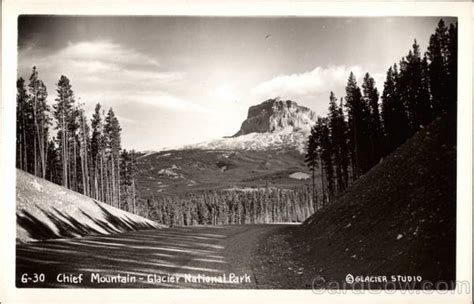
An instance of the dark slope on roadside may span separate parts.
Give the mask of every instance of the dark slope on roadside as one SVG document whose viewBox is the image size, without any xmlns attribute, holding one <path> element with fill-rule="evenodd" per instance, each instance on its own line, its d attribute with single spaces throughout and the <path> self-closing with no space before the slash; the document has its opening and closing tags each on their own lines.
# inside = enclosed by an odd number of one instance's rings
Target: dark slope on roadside
<svg viewBox="0 0 474 304">
<path fill-rule="evenodd" d="M 319 276 L 318 282 L 344 282 L 347 274 L 358 275 L 385 275 L 390 279 L 391 275 L 421 276 L 424 281 L 450 281 L 455 279 L 456 209 L 456 118 L 445 115 L 420 131 L 361 178 L 347 191 L 332 204 L 315 213 L 297 231 L 289 230 L 273 236 L 260 246 L 259 253 L 262 260 L 256 267 L 261 268 L 261 272 L 273 277 L 271 284 L 276 287 L 291 288 L 311 288 L 313 280 Z M 277 255 L 274 250 L 277 245 L 284 247 Z"/>
</svg>

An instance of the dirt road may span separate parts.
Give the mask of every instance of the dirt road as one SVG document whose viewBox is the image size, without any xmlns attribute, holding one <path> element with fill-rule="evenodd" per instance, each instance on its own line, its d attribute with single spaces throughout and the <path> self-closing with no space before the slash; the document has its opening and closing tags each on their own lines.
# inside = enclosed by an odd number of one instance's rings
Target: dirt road
<svg viewBox="0 0 474 304">
<path fill-rule="evenodd" d="M 166 229 L 141 231 L 112 235 L 55 240 L 17 245 L 17 287 L 131 288 L 268 288 L 268 278 L 263 278 L 259 284 L 259 274 L 255 270 L 256 265 L 261 265 L 261 261 L 256 261 L 256 250 L 259 243 L 279 231 L 296 228 L 296 225 L 230 225 L 226 226 L 204 226 L 178 227 Z"/>
</svg>

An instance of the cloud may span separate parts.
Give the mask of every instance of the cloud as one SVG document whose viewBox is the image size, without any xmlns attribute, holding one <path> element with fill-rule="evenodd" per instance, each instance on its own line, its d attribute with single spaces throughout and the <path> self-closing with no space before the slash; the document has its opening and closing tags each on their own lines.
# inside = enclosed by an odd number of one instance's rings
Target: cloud
<svg viewBox="0 0 474 304">
<path fill-rule="evenodd" d="M 170 93 L 173 86 L 182 85 L 186 77 L 185 73 L 178 71 L 164 71 L 157 59 L 128 47 L 108 41 L 84 41 L 73 43 L 69 43 L 64 47 L 52 52 L 47 53 L 43 50 L 30 46 L 19 51 L 19 73 L 24 77 L 28 77 L 33 65 L 37 65 L 41 77 L 47 84 L 50 95 L 54 90 L 55 84 L 61 75 L 66 75 L 71 81 L 75 95 L 90 105 L 98 101 L 107 103 L 107 107 L 117 105 L 124 102 L 135 103 L 179 111 L 195 111 L 203 113 L 208 111 L 205 107 L 194 104 Z"/>
<path fill-rule="evenodd" d="M 280 75 L 270 80 L 258 84 L 252 91 L 253 94 L 262 98 L 271 98 L 277 96 L 290 99 L 299 99 L 311 96 L 317 96 L 323 94 L 329 95 L 329 91 L 340 91 L 345 87 L 349 75 L 351 71 L 355 74 L 360 86 L 364 75 L 366 72 L 360 65 L 345 67 L 347 66 L 341 66 L 317 67 L 310 71 L 286 75 Z M 379 73 L 370 74 L 375 78 L 379 91 L 383 86 L 383 76 Z"/>
<path fill-rule="evenodd" d="M 56 80 L 63 74 L 69 77 L 73 83 L 79 82 L 94 83 L 100 82 L 102 89 L 109 87 L 116 88 L 120 86 L 133 84 L 135 86 L 157 86 L 180 81 L 186 77 L 184 73 L 177 71 L 164 71 L 160 70 L 160 65 L 156 59 L 133 49 L 124 47 L 116 43 L 108 41 L 81 41 L 83 42 L 68 43 L 67 46 L 50 54 L 43 54 L 41 49 L 37 49 L 30 46 L 19 51 L 19 65 L 20 71 L 29 72 L 32 66 L 36 65 L 40 71 L 45 71 L 51 75 L 55 74 Z"/>
<path fill-rule="evenodd" d="M 159 63 L 156 59 L 129 48 L 124 48 L 119 44 L 108 41 L 81 41 L 83 42 L 70 43 L 56 55 L 66 60 L 81 61 L 98 61 L 111 64 L 122 65 L 126 65 L 132 63 L 147 67 L 158 67 Z"/>
<path fill-rule="evenodd" d="M 286 98 L 308 95 L 314 95 L 331 90 L 331 88 L 345 85 L 350 72 L 352 71 L 356 76 L 362 75 L 363 71 L 360 66 L 344 67 L 346 66 L 330 66 L 326 68 L 319 67 L 307 72 L 297 74 L 283 75 L 278 76 L 268 81 L 258 84 L 253 90 L 254 94 L 269 97 L 280 96 Z"/>
<path fill-rule="evenodd" d="M 345 97 L 345 88 L 350 72 L 353 72 L 356 77 L 359 86 L 361 87 L 364 75 L 368 71 L 375 80 L 379 92 L 382 91 L 385 74 L 377 71 L 369 71 L 359 65 L 349 66 L 341 65 L 337 66 L 317 67 L 312 70 L 304 72 L 277 76 L 269 80 L 256 85 L 250 92 L 250 100 L 255 103 L 255 100 L 262 101 L 270 98 L 279 97 L 292 100 L 309 107 L 320 115 L 326 115 L 329 102 L 329 94 L 331 90 L 335 93 L 337 98 Z"/>
<path fill-rule="evenodd" d="M 148 91 L 143 92 L 138 92 L 134 94 L 130 94 L 126 95 L 126 99 L 128 99 L 133 102 L 137 102 L 143 104 L 175 111 L 183 111 L 195 113 L 203 113 L 208 114 L 213 113 L 212 109 L 201 105 L 164 92 L 154 91 Z"/>
</svg>

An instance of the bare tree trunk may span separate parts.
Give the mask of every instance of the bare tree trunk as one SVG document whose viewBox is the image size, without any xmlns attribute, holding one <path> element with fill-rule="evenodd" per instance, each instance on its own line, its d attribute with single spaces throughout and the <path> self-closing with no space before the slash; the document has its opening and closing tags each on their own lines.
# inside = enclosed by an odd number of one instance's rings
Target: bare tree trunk
<svg viewBox="0 0 474 304">
<path fill-rule="evenodd" d="M 322 192 L 322 206 L 324 206 L 326 202 L 326 198 L 325 183 L 324 172 L 321 157 L 321 155 L 319 155 L 320 166 L 321 174 Z"/>
<path fill-rule="evenodd" d="M 77 144 L 75 138 L 73 138 L 73 179 L 74 191 L 78 191 L 79 189 L 78 190 L 77 172 Z"/>
<path fill-rule="evenodd" d="M 316 212 L 317 204 L 316 189 L 315 172 L 316 167 L 313 167 L 312 170 L 312 193 L 313 207 L 315 210 Z"/>
<path fill-rule="evenodd" d="M 111 176 L 110 180 L 111 188 L 111 195 L 112 205 L 118 206 L 116 199 L 116 191 L 115 186 L 116 186 L 115 167 L 115 162 L 113 154 L 111 156 Z"/>
<path fill-rule="evenodd" d="M 81 171 L 83 187 L 83 193 L 84 195 L 88 195 L 86 185 L 86 179 L 84 159 L 84 155 L 85 154 L 81 153 Z"/>
<path fill-rule="evenodd" d="M 86 185 L 85 187 L 87 195 L 90 196 L 90 175 L 88 161 L 88 155 L 86 150 L 85 155 L 85 176 L 86 176 L 85 180 Z"/>
<path fill-rule="evenodd" d="M 62 182 L 64 187 L 68 188 L 68 159 L 67 154 L 68 156 L 67 138 L 68 134 L 67 133 L 65 119 L 65 114 L 63 109 L 62 118 L 61 128 L 62 134 L 61 133 L 62 151 L 62 172 Z"/>
<path fill-rule="evenodd" d="M 47 160 L 48 156 L 48 148 L 49 144 L 45 138 L 45 143 L 46 143 L 44 152 L 45 154 L 45 160 Z M 42 178 L 46 178 L 46 164 L 44 167 L 44 177 Z M 52 181 L 52 178 L 50 178 L 50 181 Z"/>
<path fill-rule="evenodd" d="M 19 155 L 16 157 L 18 157 L 18 161 L 19 161 L 18 165 L 20 169 L 23 169 L 23 150 L 22 137 L 20 133 L 19 146 Z"/>
<path fill-rule="evenodd" d="M 133 177 L 132 180 L 132 195 L 133 209 L 133 213 L 136 214 L 136 207 L 135 190 L 135 181 Z"/>
<path fill-rule="evenodd" d="M 117 198 L 119 206 L 119 209 L 121 204 L 120 186 L 120 156 L 118 156 L 117 161 L 117 190 L 118 188 Z"/>
<path fill-rule="evenodd" d="M 100 173 L 101 177 L 100 188 L 101 186 L 101 191 L 100 195 L 101 197 L 101 201 L 105 202 L 106 201 L 105 197 L 104 180 L 104 170 L 103 168 L 104 164 L 103 155 L 103 151 L 101 152 L 102 154 L 100 160 L 101 166 Z"/>
<path fill-rule="evenodd" d="M 21 168 L 25 171 L 27 171 L 27 161 L 26 142 L 26 127 L 25 116 L 23 112 L 22 115 L 22 138 L 23 136 L 22 143 L 22 149 L 21 154 L 23 158 L 21 162 L 22 163 Z"/>
<path fill-rule="evenodd" d="M 34 137 L 34 175 L 37 176 L 38 176 L 37 163 L 37 146 L 36 137 Z"/>
<path fill-rule="evenodd" d="M 41 177 L 45 179 L 46 174 L 45 155 L 44 147 L 45 149 L 44 141 L 43 128 L 39 126 L 39 123 L 37 122 L 36 113 L 35 116 L 35 127 L 37 138 L 39 154 L 40 158 L 41 170 Z M 36 156 L 36 150 L 35 152 L 35 158 Z"/>
<path fill-rule="evenodd" d="M 39 149 L 39 151 L 41 164 L 41 177 L 44 178 L 46 174 L 44 148 L 44 135 L 43 137 L 44 130 L 44 126 L 40 126 L 38 120 L 38 103 L 36 95 L 37 93 L 37 88 L 35 88 L 34 97 L 33 107 L 33 111 L 35 130 L 37 142 L 37 144 L 35 144 L 35 175 L 38 176 L 37 162 L 37 158 L 36 154 Z"/>
<path fill-rule="evenodd" d="M 94 165 L 92 168 L 92 178 L 91 187 L 92 197 L 96 199 L 98 199 L 97 194 L 97 187 L 98 189 L 97 182 L 97 165 L 95 161 L 93 164 Z"/>
<path fill-rule="evenodd" d="M 107 159 L 104 160 L 105 164 L 104 176 L 105 190 L 105 202 L 106 202 L 110 204 L 110 193 L 109 176 L 108 170 L 109 172 L 109 168 Z"/>
<path fill-rule="evenodd" d="M 84 149 L 85 167 L 84 171 L 85 173 L 85 189 L 87 194 L 86 195 L 90 196 L 90 180 L 89 163 L 88 150 L 87 141 L 87 137 L 85 137 L 84 144 Z M 87 136 L 87 135 L 88 134 L 84 135 Z"/>
<path fill-rule="evenodd" d="M 355 169 L 353 173 L 353 180 L 356 180 L 360 175 L 360 168 L 359 157 L 359 153 L 358 148 L 359 150 L 357 131 L 357 125 L 355 119 L 354 120 L 353 124 L 354 126 L 354 143 L 355 149 L 354 147 L 355 159 Z"/>
</svg>

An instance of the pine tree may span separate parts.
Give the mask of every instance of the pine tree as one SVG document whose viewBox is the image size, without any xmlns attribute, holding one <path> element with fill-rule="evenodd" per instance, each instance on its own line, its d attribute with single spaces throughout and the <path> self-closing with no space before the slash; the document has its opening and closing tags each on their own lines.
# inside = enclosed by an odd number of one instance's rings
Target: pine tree
<svg viewBox="0 0 474 304">
<path fill-rule="evenodd" d="M 383 125 L 386 137 L 386 146 L 385 155 L 391 152 L 405 141 L 408 137 L 409 132 L 405 106 L 398 92 L 398 74 L 397 65 L 389 68 L 384 85 L 384 88 L 382 96 L 382 113 Z"/>
<path fill-rule="evenodd" d="M 24 79 L 20 77 L 17 81 L 17 94 L 16 101 L 17 99 L 16 112 L 17 125 L 16 150 L 16 166 L 21 169 L 28 172 L 33 173 L 33 169 L 30 169 L 29 163 L 31 163 L 33 159 L 33 145 L 31 140 L 34 136 L 33 110 L 25 87 L 25 83 Z"/>
<path fill-rule="evenodd" d="M 370 168 L 369 163 L 369 142 L 368 135 L 370 134 L 369 129 L 369 114 L 370 112 L 368 106 L 363 102 L 361 91 L 357 84 L 354 74 L 351 72 L 349 76 L 347 85 L 346 86 L 346 97 L 345 97 L 348 116 L 350 151 L 352 163 L 352 172 L 354 180 L 364 173 Z"/>
<path fill-rule="evenodd" d="M 448 32 L 447 47 L 447 57 L 446 61 L 447 77 L 447 96 L 448 102 L 447 109 L 451 111 L 456 111 L 457 107 L 457 89 L 458 79 L 457 75 L 458 71 L 457 66 L 458 62 L 457 58 L 458 48 L 458 34 L 457 25 L 450 24 Z"/>
<path fill-rule="evenodd" d="M 310 134 L 308 138 L 307 151 L 305 157 L 305 162 L 310 170 L 312 178 L 312 194 L 313 204 L 317 204 L 316 192 L 315 183 L 315 171 L 318 166 L 318 159 L 319 159 L 317 142 L 318 142 L 317 135 L 318 137 L 316 126 L 312 126 Z"/>
<path fill-rule="evenodd" d="M 403 63 L 403 68 L 400 72 L 400 85 L 399 89 L 404 99 L 405 107 L 406 109 L 410 132 L 409 136 L 415 133 L 420 127 L 429 123 L 432 119 L 431 103 L 430 98 L 428 83 L 426 78 L 427 74 L 426 69 L 426 62 L 421 57 L 419 47 L 415 39 L 413 46 Z"/>
<path fill-rule="evenodd" d="M 81 177 L 82 183 L 81 188 L 84 195 L 90 196 L 90 180 L 91 176 L 90 171 L 90 130 L 85 113 L 84 109 L 82 107 L 78 107 L 78 124 L 79 126 L 77 139 L 78 137 L 80 163 L 81 171 Z"/>
<path fill-rule="evenodd" d="M 349 138 L 348 140 L 349 129 L 348 124 L 345 118 L 344 113 L 343 106 L 344 102 L 342 101 L 345 100 L 341 97 L 339 105 L 339 114 L 341 125 L 341 129 L 343 130 L 340 144 L 341 148 L 341 162 L 343 178 L 344 185 L 344 189 L 349 186 L 349 171 L 350 157 Z"/>
<path fill-rule="evenodd" d="M 62 171 L 62 185 L 69 189 L 70 183 L 71 164 L 70 145 L 71 138 L 70 129 L 71 118 L 73 117 L 74 105 L 74 94 L 69 80 L 66 76 L 62 75 L 57 84 L 57 93 L 56 104 L 53 106 L 54 110 L 53 114 L 57 122 L 57 126 L 58 134 L 57 132 L 59 146 Z"/>
<path fill-rule="evenodd" d="M 449 97 L 447 65 L 448 49 L 448 29 L 445 24 L 443 18 L 439 22 L 434 34 L 431 35 L 428 48 L 427 55 L 429 62 L 429 72 L 430 84 L 433 106 L 433 110 L 436 115 L 443 111 L 447 110 L 449 102 Z"/>
<path fill-rule="evenodd" d="M 314 138 L 315 151 L 314 155 L 319 165 L 321 178 L 321 190 L 322 194 L 321 205 L 323 206 L 328 200 L 327 189 L 326 184 L 327 186 L 327 177 L 325 171 L 325 167 L 322 156 L 323 150 L 323 142 L 322 138 L 326 122 L 325 123 L 326 118 L 318 117 L 316 123 L 313 128 L 314 130 L 313 136 Z"/>
<path fill-rule="evenodd" d="M 383 152 L 383 133 L 378 100 L 379 100 L 379 94 L 377 89 L 375 85 L 375 80 L 371 77 L 369 73 L 366 73 L 364 77 L 362 88 L 363 88 L 363 98 L 366 108 L 368 108 L 368 132 L 369 148 L 370 148 L 368 156 L 368 166 L 372 167 L 377 164 L 382 156 Z"/>
<path fill-rule="evenodd" d="M 128 206 L 128 210 L 135 214 L 136 211 L 136 197 L 135 178 L 137 171 L 136 158 L 136 154 L 134 150 L 128 151 L 124 149 L 121 153 L 120 158 L 121 158 L 120 165 L 120 188 L 122 201 Z"/>
<path fill-rule="evenodd" d="M 34 174 L 43 178 L 46 178 L 46 160 L 48 136 L 48 132 L 50 124 L 50 119 L 48 114 L 50 110 L 47 104 L 47 89 L 43 82 L 38 77 L 38 72 L 35 66 L 33 68 L 32 73 L 29 79 L 29 93 L 30 103 L 33 109 L 33 118 L 35 131 L 34 140 Z"/>
<path fill-rule="evenodd" d="M 331 202 L 334 196 L 335 187 L 334 180 L 334 170 L 332 153 L 333 151 L 332 142 L 331 138 L 330 133 L 328 118 L 325 117 L 320 120 L 319 124 L 320 154 L 322 162 L 322 165 L 324 168 L 327 185 L 327 198 L 328 202 Z"/>
<path fill-rule="evenodd" d="M 50 181 L 57 184 L 61 184 L 61 161 L 60 156 L 58 152 L 59 151 L 56 145 L 56 140 L 54 137 L 49 141 L 48 145 L 47 162 L 47 176 L 46 178 Z"/>
<path fill-rule="evenodd" d="M 68 123 L 69 147 L 70 172 L 69 181 L 69 188 L 77 192 L 82 192 L 82 186 L 80 183 L 81 178 L 80 157 L 79 135 L 80 131 L 80 109 L 78 105 L 74 103 Z"/>
<path fill-rule="evenodd" d="M 112 108 L 110 108 L 105 119 L 104 132 L 105 137 L 106 141 L 106 148 L 108 159 L 110 178 L 109 182 L 110 184 L 109 192 L 111 202 L 120 208 L 120 190 L 119 192 L 120 178 L 119 172 L 120 164 L 121 138 L 120 136 L 121 132 L 121 128 L 118 120 L 115 115 Z"/>
<path fill-rule="evenodd" d="M 348 182 L 348 162 L 347 131 L 347 127 L 344 116 L 342 106 L 342 99 L 340 105 L 338 106 L 336 97 L 333 92 L 330 92 L 330 103 L 328 116 L 329 122 L 328 121 L 330 131 L 331 145 L 333 150 L 332 153 L 334 157 L 334 163 L 336 171 L 337 191 L 339 193 L 346 189 Z"/>
<path fill-rule="evenodd" d="M 104 177 L 105 165 L 105 143 L 103 121 L 103 113 L 102 108 L 100 103 L 97 103 L 95 108 L 91 122 L 92 133 L 91 138 L 91 153 L 92 169 L 93 197 L 97 199 L 106 202 L 105 193 Z"/>
</svg>

